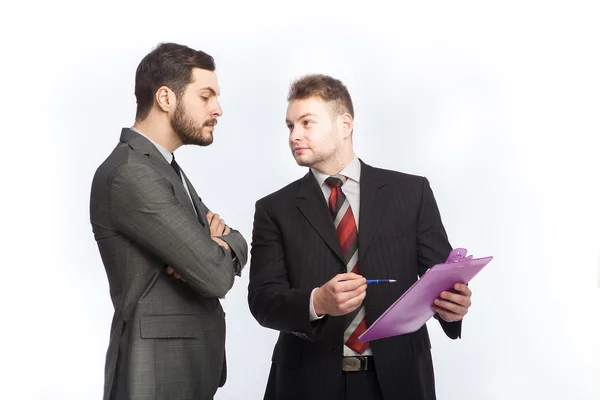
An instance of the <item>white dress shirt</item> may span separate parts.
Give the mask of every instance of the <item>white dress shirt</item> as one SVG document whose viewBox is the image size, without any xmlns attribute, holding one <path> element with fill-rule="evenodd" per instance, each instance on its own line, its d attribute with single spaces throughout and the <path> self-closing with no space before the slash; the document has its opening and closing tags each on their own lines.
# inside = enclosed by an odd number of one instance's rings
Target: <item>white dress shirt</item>
<svg viewBox="0 0 600 400">
<path fill-rule="evenodd" d="M 359 159 L 355 156 L 351 163 L 344 168 L 339 174 L 349 178 L 342 186 L 342 191 L 348 200 L 354 216 L 357 230 L 359 230 L 360 198 L 360 181 L 361 165 Z M 324 181 L 331 176 L 310 168 L 317 181 L 327 202 L 332 190 Z M 309 310 L 310 308 L 310 322 L 324 317 L 320 317 L 315 313 L 313 298 L 316 288 L 311 292 Z M 369 355 L 373 355 L 370 346 L 363 354 L 358 354 L 348 347 L 344 345 L 344 356 Z"/>
</svg>

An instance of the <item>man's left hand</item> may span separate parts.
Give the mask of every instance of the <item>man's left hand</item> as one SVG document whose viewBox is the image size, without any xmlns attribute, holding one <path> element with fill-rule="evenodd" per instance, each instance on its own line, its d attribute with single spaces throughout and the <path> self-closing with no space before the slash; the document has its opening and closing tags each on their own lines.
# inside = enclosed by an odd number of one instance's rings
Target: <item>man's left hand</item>
<svg viewBox="0 0 600 400">
<path fill-rule="evenodd" d="M 176 272 L 169 266 L 167 266 L 166 269 L 166 273 L 176 278 L 177 279 L 181 280 L 185 282 L 185 281 L 181 276 L 180 274 Z"/>
<path fill-rule="evenodd" d="M 455 292 L 444 291 L 440 295 L 434 302 L 432 309 L 439 314 L 442 319 L 447 322 L 451 322 L 460 321 L 466 315 L 471 304 L 471 297 L 472 293 L 466 284 L 456 283 L 454 287 Z"/>
</svg>

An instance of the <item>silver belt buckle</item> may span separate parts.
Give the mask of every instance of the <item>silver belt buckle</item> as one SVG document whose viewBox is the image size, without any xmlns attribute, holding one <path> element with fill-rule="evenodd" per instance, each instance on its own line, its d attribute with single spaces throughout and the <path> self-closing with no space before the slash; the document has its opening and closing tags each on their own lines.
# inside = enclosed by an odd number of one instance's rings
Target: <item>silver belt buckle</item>
<svg viewBox="0 0 600 400">
<path fill-rule="evenodd" d="M 361 366 L 361 362 L 359 358 L 355 357 L 344 357 L 342 360 L 342 370 L 345 371 L 360 371 Z"/>
</svg>

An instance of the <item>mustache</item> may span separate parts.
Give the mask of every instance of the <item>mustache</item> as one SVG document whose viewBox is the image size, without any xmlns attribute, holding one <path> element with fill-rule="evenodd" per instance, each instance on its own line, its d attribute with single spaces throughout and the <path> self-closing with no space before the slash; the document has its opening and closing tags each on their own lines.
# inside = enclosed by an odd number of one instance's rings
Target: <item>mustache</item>
<svg viewBox="0 0 600 400">
<path fill-rule="evenodd" d="M 203 126 L 207 126 L 211 125 L 213 126 L 217 125 L 218 122 L 217 119 L 212 119 L 205 121 L 203 124 Z"/>
</svg>

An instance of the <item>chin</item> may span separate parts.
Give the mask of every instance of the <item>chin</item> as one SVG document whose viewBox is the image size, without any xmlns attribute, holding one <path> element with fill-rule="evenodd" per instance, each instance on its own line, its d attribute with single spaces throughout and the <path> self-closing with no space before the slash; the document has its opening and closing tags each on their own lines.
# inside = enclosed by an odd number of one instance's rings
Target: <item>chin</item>
<svg viewBox="0 0 600 400">
<path fill-rule="evenodd" d="M 196 145 L 203 146 L 208 146 L 212 144 L 214 139 L 212 134 L 210 133 L 202 133 L 196 137 L 194 141 Z"/>
<path fill-rule="evenodd" d="M 210 135 L 202 138 L 201 141 L 202 142 L 204 146 L 208 146 L 208 145 L 212 144 L 214 139 L 212 135 Z"/>
<path fill-rule="evenodd" d="M 300 166 L 306 167 L 310 167 L 312 166 L 312 162 L 309 161 L 311 160 L 304 159 L 301 157 L 296 157 L 295 159 L 296 163 Z"/>
</svg>

